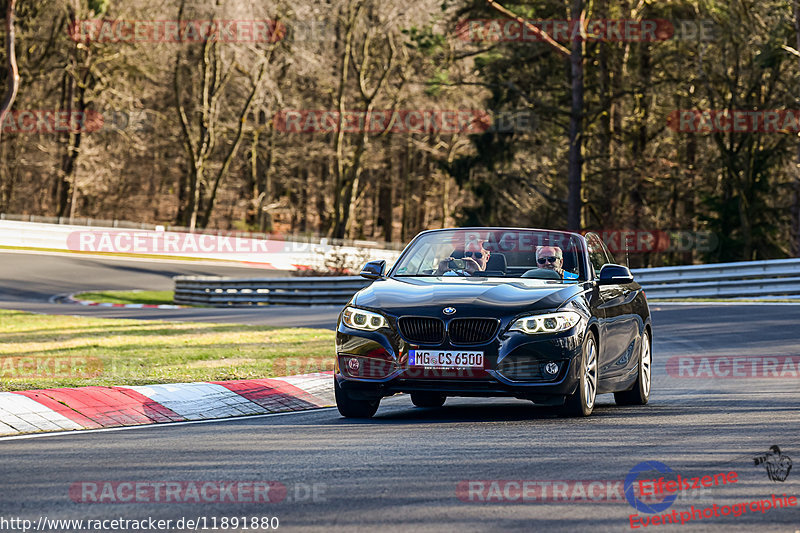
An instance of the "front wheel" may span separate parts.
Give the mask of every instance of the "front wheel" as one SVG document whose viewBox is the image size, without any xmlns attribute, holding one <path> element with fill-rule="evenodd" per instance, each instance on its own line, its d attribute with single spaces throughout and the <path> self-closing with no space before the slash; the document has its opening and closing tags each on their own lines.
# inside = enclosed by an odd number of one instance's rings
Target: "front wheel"
<svg viewBox="0 0 800 533">
<path fill-rule="evenodd" d="M 435 408 L 443 406 L 446 400 L 446 396 L 442 394 L 431 392 L 411 392 L 411 398 L 412 402 L 416 407 L 431 408 Z"/>
<path fill-rule="evenodd" d="M 577 389 L 572 395 L 568 396 L 562 410 L 562 414 L 566 416 L 579 417 L 583 417 L 588 416 L 592 413 L 596 397 L 598 378 L 597 351 L 597 343 L 594 334 L 590 332 L 586 334 L 582 350 L 582 355 L 580 359 L 579 382 Z"/>
<path fill-rule="evenodd" d="M 360 400 L 351 398 L 339 385 L 338 380 L 334 379 L 334 389 L 337 408 L 342 416 L 348 418 L 371 418 L 376 412 L 380 403 L 380 399 L 372 400 Z"/>
<path fill-rule="evenodd" d="M 615 401 L 617 405 L 644 405 L 648 403 L 651 386 L 651 366 L 652 360 L 650 340 L 648 331 L 646 329 L 642 337 L 641 348 L 639 354 L 638 375 L 637 380 L 632 389 L 614 393 Z"/>
</svg>

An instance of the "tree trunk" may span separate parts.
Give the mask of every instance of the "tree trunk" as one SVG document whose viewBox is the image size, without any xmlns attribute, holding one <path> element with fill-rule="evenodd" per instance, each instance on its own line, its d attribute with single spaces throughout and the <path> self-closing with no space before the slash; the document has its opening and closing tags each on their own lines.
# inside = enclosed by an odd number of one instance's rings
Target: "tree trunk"
<svg viewBox="0 0 800 533">
<path fill-rule="evenodd" d="M 696 210 L 697 194 L 695 193 L 696 173 L 697 137 L 692 134 L 687 134 L 686 157 L 686 174 L 685 178 L 688 186 L 689 196 L 685 201 L 683 217 L 685 221 L 689 221 L 691 230 L 695 233 L 698 229 Z M 688 250 L 684 254 L 682 263 L 686 264 L 693 264 L 695 255 L 697 251 Z"/>
<path fill-rule="evenodd" d="M 599 89 L 602 109 L 606 111 L 599 116 L 600 130 L 598 138 L 599 148 L 599 158 L 597 164 L 600 178 L 599 185 L 604 193 L 598 197 L 599 206 L 598 229 L 615 228 L 615 210 L 617 206 L 616 197 L 618 188 L 615 183 L 619 173 L 613 161 L 613 125 L 612 116 L 615 108 L 612 71 L 613 59 L 611 53 L 611 44 L 602 41 L 597 44 L 598 50 Z M 604 20 L 609 18 L 606 1 L 602 0 L 596 3 L 596 18 Z M 587 226 L 594 227 L 587 219 Z"/>
<path fill-rule="evenodd" d="M 80 128 L 75 132 L 67 132 L 65 137 L 66 145 L 59 176 L 57 207 L 57 216 L 62 217 L 68 214 L 72 217 L 75 213 L 75 208 L 70 205 L 77 197 L 77 186 L 75 174 L 77 157 L 79 156 L 82 139 L 82 132 Z M 68 88 L 66 96 L 66 112 L 70 117 L 74 110 L 75 89 L 77 85 L 77 112 L 85 114 L 86 108 L 86 90 L 90 75 L 87 69 L 79 83 L 76 83 L 68 73 Z"/>
<path fill-rule="evenodd" d="M 257 215 L 259 223 L 259 231 L 270 233 L 273 231 L 273 225 L 272 216 L 269 210 L 272 202 L 273 192 L 272 180 L 273 174 L 274 149 L 275 133 L 274 123 L 269 122 L 269 134 L 265 154 L 265 160 L 263 172 L 263 184 L 259 195 L 260 201 L 257 207 Z"/>
<path fill-rule="evenodd" d="M 8 69 L 8 86 L 6 94 L 0 106 L 0 125 L 2 125 L 7 114 L 10 110 L 15 100 L 18 91 L 20 79 L 17 65 L 15 49 L 15 12 L 16 0 L 7 0 L 6 21 L 5 29 L 6 31 L 6 50 Z M 2 127 L 0 127 L 0 135 L 2 135 Z"/>
<path fill-rule="evenodd" d="M 637 84 L 640 88 L 634 100 L 634 114 L 637 118 L 638 122 L 634 135 L 632 157 L 634 164 L 634 183 L 631 189 L 632 211 L 633 223 L 636 230 L 642 229 L 642 225 L 644 204 L 643 175 L 646 171 L 644 160 L 648 136 L 647 122 L 649 107 L 649 98 L 648 89 L 651 82 L 650 48 L 647 43 L 641 43 L 640 48 L 639 66 Z"/>
<path fill-rule="evenodd" d="M 262 193 L 259 189 L 258 152 L 260 134 L 259 127 L 253 129 L 250 143 L 249 166 L 249 171 L 246 178 L 246 187 L 247 193 L 250 197 L 250 206 L 245 215 L 245 222 L 248 228 L 255 228 L 258 222 L 259 207 L 262 200 Z"/>
<path fill-rule="evenodd" d="M 391 242 L 393 237 L 393 210 L 394 200 L 393 196 L 394 180 L 394 173 L 392 153 L 390 143 L 387 141 L 385 145 L 385 152 L 387 155 L 387 171 L 384 179 L 380 180 L 378 190 L 378 216 L 377 223 L 382 229 L 382 237 L 384 241 Z"/>
<path fill-rule="evenodd" d="M 317 231 L 320 235 L 324 235 L 328 234 L 329 228 L 329 218 L 325 192 L 327 189 L 330 172 L 330 158 L 324 157 L 319 161 L 320 174 L 319 172 L 320 185 L 317 189 L 316 209 L 318 216 L 318 222 Z"/>
<path fill-rule="evenodd" d="M 203 170 L 203 167 L 194 166 L 192 175 L 191 176 L 191 194 L 190 199 L 191 203 L 189 211 L 189 227 L 190 231 L 194 231 L 197 225 L 201 201 L 201 194 Z"/>
<path fill-rule="evenodd" d="M 188 215 L 188 198 L 190 193 L 189 188 L 189 170 L 190 166 L 187 164 L 179 174 L 176 187 L 177 197 L 177 209 L 175 217 L 175 220 L 178 225 L 185 226 L 187 225 Z"/>
<path fill-rule="evenodd" d="M 401 182 L 403 191 L 401 223 L 401 242 L 407 242 L 409 221 L 410 211 L 409 213 L 410 189 L 410 174 L 412 139 L 409 133 L 404 153 L 401 155 L 400 166 L 400 172 L 402 176 Z"/>
<path fill-rule="evenodd" d="M 308 212 L 309 182 L 310 180 L 309 175 L 310 173 L 307 165 L 304 165 L 301 172 L 302 176 L 302 180 L 300 192 L 300 200 L 298 208 L 300 211 L 300 220 L 299 225 L 300 232 L 305 234 L 308 230 Z"/>
<path fill-rule="evenodd" d="M 571 82 L 571 104 L 569 136 L 568 177 L 567 226 L 570 230 L 576 231 L 581 229 L 583 225 L 582 208 L 582 127 L 584 100 L 584 46 L 583 39 L 577 37 L 571 44 L 570 64 Z M 580 19 L 583 9 L 583 0 L 573 0 L 571 12 L 572 21 Z"/>
<path fill-rule="evenodd" d="M 791 212 L 792 218 L 791 231 L 792 240 L 791 247 L 792 252 L 795 257 L 800 257 L 800 141 L 797 145 L 796 165 L 794 184 L 794 194 Z M 800 5 L 798 0 L 793 0 L 794 22 L 796 36 L 796 49 L 800 52 Z M 800 58 L 798 58 L 798 63 L 800 66 Z"/>
<path fill-rule="evenodd" d="M 352 0 L 347 4 L 347 16 L 345 22 L 345 29 L 344 46 L 342 50 L 336 101 L 339 115 L 337 131 L 334 137 L 335 160 L 334 173 L 333 238 L 343 238 L 345 231 L 345 213 L 349 211 L 349 206 L 342 205 L 346 192 L 342 190 L 344 184 L 346 171 L 344 149 L 344 125 L 346 106 L 346 100 L 345 96 L 350 64 L 350 59 L 355 22 L 361 9 L 361 2 L 356 0 L 355 6 Z"/>
</svg>

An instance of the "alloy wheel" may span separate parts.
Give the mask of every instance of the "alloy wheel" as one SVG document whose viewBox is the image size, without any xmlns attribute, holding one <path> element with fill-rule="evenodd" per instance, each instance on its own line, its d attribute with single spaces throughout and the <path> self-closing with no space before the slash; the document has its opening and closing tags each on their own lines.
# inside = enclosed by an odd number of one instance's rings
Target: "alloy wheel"
<svg viewBox="0 0 800 533">
<path fill-rule="evenodd" d="M 593 408 L 596 396 L 597 388 L 597 367 L 596 346 L 594 340 L 590 339 L 586 348 L 586 364 L 584 374 L 584 388 L 586 405 L 589 409 Z"/>
</svg>

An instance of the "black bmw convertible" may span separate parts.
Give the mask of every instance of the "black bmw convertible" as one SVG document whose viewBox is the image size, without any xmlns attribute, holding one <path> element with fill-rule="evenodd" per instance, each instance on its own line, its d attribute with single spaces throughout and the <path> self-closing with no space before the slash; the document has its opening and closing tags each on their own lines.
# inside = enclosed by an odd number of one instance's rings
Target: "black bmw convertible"
<svg viewBox="0 0 800 533">
<path fill-rule="evenodd" d="M 387 274 L 385 261 L 368 262 L 360 274 L 374 282 L 355 294 L 339 316 L 336 338 L 337 357 L 334 382 L 338 410 L 344 417 L 373 417 L 383 397 L 407 392 L 417 407 L 441 407 L 449 396 L 486 397 L 513 397 L 552 406 L 569 416 L 590 416 L 598 393 L 613 393 L 618 405 L 643 405 L 648 402 L 651 383 L 651 318 L 645 294 L 627 267 L 617 264 L 598 235 L 518 228 L 461 228 L 425 231 L 414 238 Z"/>
</svg>

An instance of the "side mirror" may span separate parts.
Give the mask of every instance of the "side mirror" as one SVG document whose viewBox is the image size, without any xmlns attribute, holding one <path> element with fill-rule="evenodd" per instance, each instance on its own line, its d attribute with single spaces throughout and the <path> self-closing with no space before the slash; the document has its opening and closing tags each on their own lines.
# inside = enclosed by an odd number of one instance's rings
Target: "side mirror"
<svg viewBox="0 0 800 533">
<path fill-rule="evenodd" d="M 618 284 L 626 284 L 634 281 L 634 277 L 628 268 L 624 266 L 615 264 L 606 264 L 601 269 L 599 276 L 599 284 L 603 285 Z"/>
<path fill-rule="evenodd" d="M 386 260 L 378 260 L 376 261 L 371 261 L 366 263 L 360 272 L 360 276 L 368 279 L 375 280 L 384 277 L 385 270 L 386 266 Z"/>
</svg>

